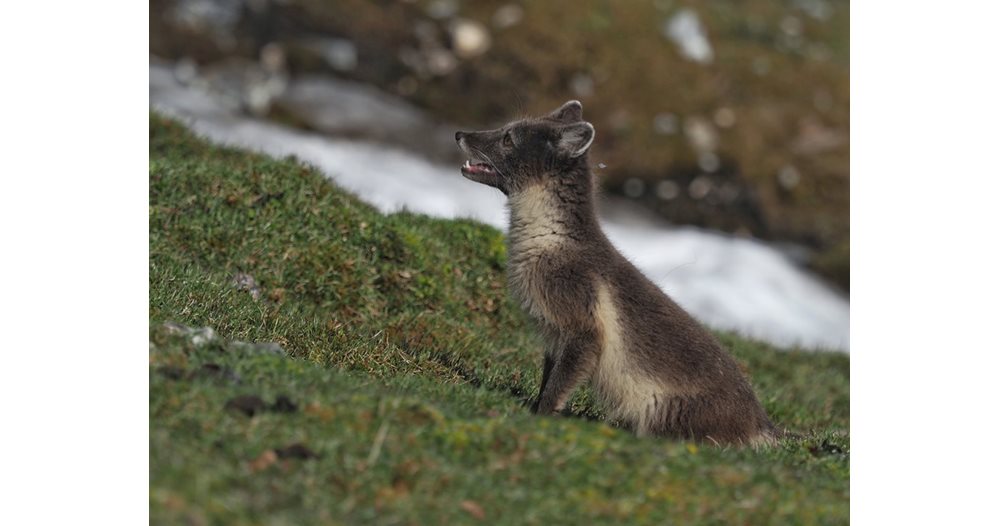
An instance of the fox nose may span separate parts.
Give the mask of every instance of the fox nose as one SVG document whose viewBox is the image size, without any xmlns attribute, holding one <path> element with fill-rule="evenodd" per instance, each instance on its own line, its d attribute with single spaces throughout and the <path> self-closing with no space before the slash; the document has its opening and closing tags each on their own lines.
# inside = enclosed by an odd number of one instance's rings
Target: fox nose
<svg viewBox="0 0 1000 526">
<path fill-rule="evenodd" d="M 460 141 L 464 135 L 464 133 L 460 131 L 457 131 L 455 134 L 455 138 L 456 142 Z"/>
</svg>

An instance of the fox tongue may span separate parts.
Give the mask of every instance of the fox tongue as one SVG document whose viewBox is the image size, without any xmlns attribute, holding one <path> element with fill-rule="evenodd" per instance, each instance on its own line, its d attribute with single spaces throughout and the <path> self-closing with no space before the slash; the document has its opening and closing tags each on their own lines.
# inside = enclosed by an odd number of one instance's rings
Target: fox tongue
<svg viewBox="0 0 1000 526">
<path fill-rule="evenodd" d="M 462 171 L 466 173 L 473 174 L 479 174 L 490 173 L 494 170 L 487 164 L 483 163 L 476 163 L 474 164 L 469 161 L 465 161 L 467 162 L 462 166 Z"/>
</svg>

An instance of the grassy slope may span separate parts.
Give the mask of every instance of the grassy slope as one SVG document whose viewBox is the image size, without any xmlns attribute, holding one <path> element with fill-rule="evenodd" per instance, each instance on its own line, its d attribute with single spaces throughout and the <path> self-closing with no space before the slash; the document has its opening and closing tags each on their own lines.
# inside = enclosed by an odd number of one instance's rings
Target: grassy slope
<svg viewBox="0 0 1000 526">
<path fill-rule="evenodd" d="M 777 422 L 807 435 L 768 452 L 715 448 L 636 437 L 590 418 L 601 415 L 585 388 L 570 405 L 579 418 L 534 418 L 523 406 L 539 385 L 539 345 L 525 318 L 505 296 L 503 273 L 505 253 L 501 232 L 470 221 L 445 221 L 407 213 L 385 216 L 330 184 L 322 175 L 291 160 L 276 160 L 207 144 L 174 122 L 150 115 L 150 502 L 152 523 L 338 523 L 342 522 L 417 523 L 475 522 L 518 523 L 605 521 L 739 523 L 845 523 L 848 516 L 849 456 L 849 364 L 847 356 L 783 351 L 728 335 L 720 335 L 748 370 L 764 403 Z M 223 408 L 238 395 L 257 395 L 269 403 L 286 394 L 299 408 L 292 413 L 266 412 L 251 417 Z M 163 327 L 163 321 L 214 327 L 223 338 L 201 347 Z M 226 341 L 278 341 L 291 356 L 284 357 L 247 351 Z M 303 442 L 319 458 L 275 458 L 271 450 Z M 233 285 L 238 272 L 253 275 L 261 290 L 259 299 Z"/>
</svg>

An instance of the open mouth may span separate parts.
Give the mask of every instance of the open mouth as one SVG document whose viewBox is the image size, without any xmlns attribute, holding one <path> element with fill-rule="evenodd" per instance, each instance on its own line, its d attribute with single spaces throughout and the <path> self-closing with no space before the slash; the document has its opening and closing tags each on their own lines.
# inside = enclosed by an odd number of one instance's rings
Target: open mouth
<svg viewBox="0 0 1000 526">
<path fill-rule="evenodd" d="M 483 162 L 467 160 L 462 166 L 461 169 L 462 173 L 467 176 L 490 175 L 495 174 L 495 169 L 490 164 Z"/>
</svg>

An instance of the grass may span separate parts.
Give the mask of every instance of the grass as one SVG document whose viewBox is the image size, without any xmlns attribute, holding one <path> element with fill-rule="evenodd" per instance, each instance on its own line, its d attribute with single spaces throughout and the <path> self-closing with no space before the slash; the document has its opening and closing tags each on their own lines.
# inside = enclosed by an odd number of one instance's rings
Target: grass
<svg viewBox="0 0 1000 526">
<path fill-rule="evenodd" d="M 440 220 L 409 213 L 384 215 L 328 182 L 320 173 L 291 159 L 280 160 L 210 145 L 176 122 L 150 114 L 150 511 L 152 523 L 340 524 L 571 523 L 839 524 L 849 521 L 849 360 L 845 355 L 782 350 L 725 333 L 719 336 L 748 371 L 768 412 L 780 424 L 804 435 L 760 452 L 635 437 L 600 421 L 601 411 L 586 388 L 571 401 L 572 418 L 537 418 L 524 407 L 540 383 L 540 345 L 526 318 L 507 297 L 504 287 L 505 246 L 500 231 L 471 221 Z M 170 323 L 212 327 L 219 336 L 208 340 L 178 330 Z M 277 342 L 286 354 L 278 354 L 239 342 Z"/>
</svg>

